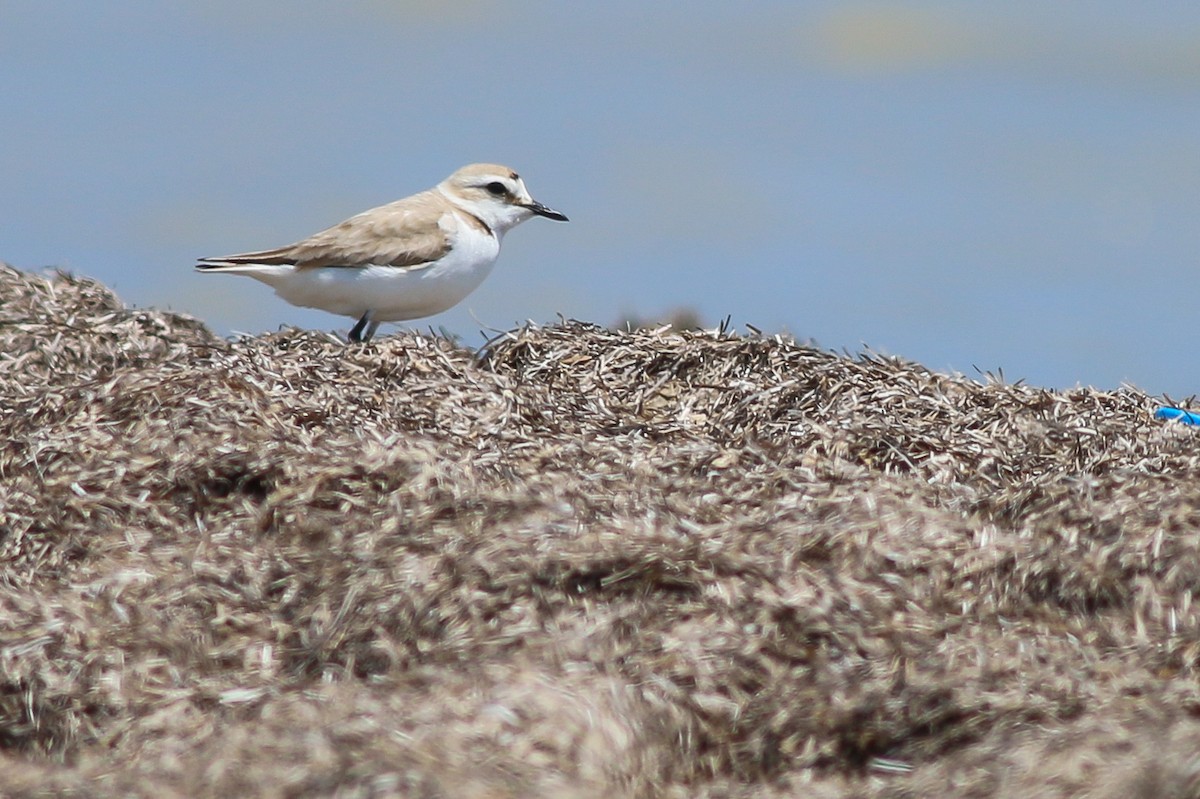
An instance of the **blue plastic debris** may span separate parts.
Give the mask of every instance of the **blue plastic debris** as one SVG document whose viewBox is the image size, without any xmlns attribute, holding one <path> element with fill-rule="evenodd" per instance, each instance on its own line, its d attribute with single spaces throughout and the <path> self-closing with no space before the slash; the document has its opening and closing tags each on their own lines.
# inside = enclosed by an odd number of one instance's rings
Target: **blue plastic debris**
<svg viewBox="0 0 1200 799">
<path fill-rule="evenodd" d="M 1178 408 L 1166 407 L 1161 407 L 1154 414 L 1156 419 L 1163 420 L 1176 420 L 1183 424 L 1195 426 L 1200 426 L 1200 413 L 1189 412 Z"/>
</svg>

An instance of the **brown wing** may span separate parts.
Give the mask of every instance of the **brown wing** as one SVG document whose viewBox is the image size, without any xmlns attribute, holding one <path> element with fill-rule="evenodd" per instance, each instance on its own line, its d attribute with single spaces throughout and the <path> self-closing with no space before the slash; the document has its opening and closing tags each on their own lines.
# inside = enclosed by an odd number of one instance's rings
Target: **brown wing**
<svg viewBox="0 0 1200 799">
<path fill-rule="evenodd" d="M 439 259 L 451 250 L 449 239 L 438 223 L 448 210 L 439 196 L 424 192 L 405 199 L 369 210 L 294 244 L 283 247 L 216 258 L 202 258 L 201 262 L 239 264 L 293 264 L 300 268 L 325 267 L 361 267 L 372 264 L 400 267 L 416 267 Z"/>
</svg>

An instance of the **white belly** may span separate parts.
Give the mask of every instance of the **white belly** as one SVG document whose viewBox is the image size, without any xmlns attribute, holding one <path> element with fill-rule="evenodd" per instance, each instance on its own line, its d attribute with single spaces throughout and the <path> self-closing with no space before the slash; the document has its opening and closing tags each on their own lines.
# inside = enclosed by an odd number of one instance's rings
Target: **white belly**
<svg viewBox="0 0 1200 799">
<path fill-rule="evenodd" d="M 490 236 L 460 236 L 453 250 L 435 264 L 417 268 L 401 268 L 377 265 L 362 267 L 323 267 L 299 269 L 289 266 L 258 266 L 253 269 L 238 270 L 273 287 L 279 296 L 292 304 L 356 318 L 370 311 L 375 322 L 401 321 L 426 317 L 448 309 L 462 300 L 488 276 L 499 252 L 499 243 Z"/>
</svg>

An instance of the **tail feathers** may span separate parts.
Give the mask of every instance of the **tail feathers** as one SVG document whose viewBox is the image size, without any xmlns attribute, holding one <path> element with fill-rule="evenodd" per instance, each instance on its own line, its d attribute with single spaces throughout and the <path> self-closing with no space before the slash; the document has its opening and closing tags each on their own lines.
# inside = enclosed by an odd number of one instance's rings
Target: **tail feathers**
<svg viewBox="0 0 1200 799">
<path fill-rule="evenodd" d="M 196 267 L 197 271 L 252 273 L 258 271 L 276 271 L 272 268 L 293 266 L 298 260 L 290 255 L 291 247 L 283 247 L 273 249 L 236 254 L 218 257 L 199 258 Z"/>
<path fill-rule="evenodd" d="M 291 255 L 292 246 L 267 250 L 251 252 L 218 257 L 204 258 L 197 259 L 203 264 L 227 265 L 232 264 L 285 265 L 293 265 L 297 263 L 297 259 Z"/>
<path fill-rule="evenodd" d="M 211 272 L 222 271 L 229 271 L 244 265 L 240 264 L 212 259 L 204 259 L 195 265 L 196 271 L 207 271 Z"/>
<path fill-rule="evenodd" d="M 232 273 L 255 274 L 287 272 L 292 271 L 289 265 L 247 262 L 249 263 L 228 261 L 213 259 L 204 259 L 195 265 L 195 271 L 214 273 Z"/>
</svg>

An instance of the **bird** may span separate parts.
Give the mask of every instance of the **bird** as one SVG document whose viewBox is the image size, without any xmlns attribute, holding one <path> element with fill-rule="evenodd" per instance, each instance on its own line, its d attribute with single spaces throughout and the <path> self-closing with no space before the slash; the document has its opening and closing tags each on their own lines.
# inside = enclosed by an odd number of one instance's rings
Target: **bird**
<svg viewBox="0 0 1200 799">
<path fill-rule="evenodd" d="M 472 292 L 489 275 L 499 254 L 503 236 L 509 229 L 535 216 L 566 222 L 567 216 L 533 199 L 520 175 L 511 169 L 497 164 L 478 163 L 462 167 L 431 189 L 366 211 L 293 244 L 272 249 L 199 259 L 195 269 L 203 273 L 247 275 L 270 286 L 287 302 L 358 319 L 348 334 L 348 342 L 369 342 L 381 323 L 419 319 L 451 308 Z"/>
</svg>

